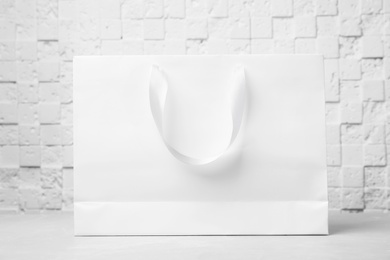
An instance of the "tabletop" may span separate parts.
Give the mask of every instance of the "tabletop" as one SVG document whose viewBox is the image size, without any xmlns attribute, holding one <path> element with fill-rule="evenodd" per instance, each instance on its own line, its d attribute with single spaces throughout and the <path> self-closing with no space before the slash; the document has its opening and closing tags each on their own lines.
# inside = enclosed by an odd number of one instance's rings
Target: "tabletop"
<svg viewBox="0 0 390 260">
<path fill-rule="evenodd" d="M 351 213 L 330 212 L 329 217 L 330 236 L 324 236 L 122 236 L 100 237 L 74 237 L 73 232 L 73 212 L 20 213 L 0 212 L 0 259 L 29 259 L 39 259 L 62 260 L 81 259 L 85 260 L 92 259 L 207 259 L 331 259 L 361 259 L 390 260 L 390 214 L 381 212 Z"/>
</svg>

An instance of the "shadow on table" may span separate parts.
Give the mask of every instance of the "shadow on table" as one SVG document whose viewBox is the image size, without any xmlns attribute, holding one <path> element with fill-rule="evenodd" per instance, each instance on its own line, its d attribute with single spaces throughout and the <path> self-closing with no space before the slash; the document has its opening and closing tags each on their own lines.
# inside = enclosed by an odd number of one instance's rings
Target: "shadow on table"
<svg viewBox="0 0 390 260">
<path fill-rule="evenodd" d="M 329 235 L 333 235 L 349 233 L 358 229 L 362 227 L 352 223 L 335 223 L 329 222 Z"/>
<path fill-rule="evenodd" d="M 372 215 L 368 213 L 364 213 L 358 212 L 360 213 L 344 213 L 329 215 L 329 235 L 345 234 L 350 233 L 362 233 L 369 232 L 375 230 L 381 231 L 384 227 L 390 224 L 390 221 L 384 221 L 386 214 L 382 215 Z"/>
</svg>

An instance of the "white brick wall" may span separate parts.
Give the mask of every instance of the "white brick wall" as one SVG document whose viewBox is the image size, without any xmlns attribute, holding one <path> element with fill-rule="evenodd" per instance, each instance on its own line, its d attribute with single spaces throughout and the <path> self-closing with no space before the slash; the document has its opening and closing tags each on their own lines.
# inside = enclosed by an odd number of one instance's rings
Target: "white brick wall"
<svg viewBox="0 0 390 260">
<path fill-rule="evenodd" d="M 71 209 L 73 184 L 72 97 L 72 56 L 77 55 L 169 54 L 245 54 L 276 53 L 322 53 L 325 59 L 328 179 L 330 207 L 351 210 L 374 209 L 390 210 L 390 0 L 34 0 L 1 0 L 0 5 L 0 209 L 32 210 L 37 209 Z"/>
</svg>

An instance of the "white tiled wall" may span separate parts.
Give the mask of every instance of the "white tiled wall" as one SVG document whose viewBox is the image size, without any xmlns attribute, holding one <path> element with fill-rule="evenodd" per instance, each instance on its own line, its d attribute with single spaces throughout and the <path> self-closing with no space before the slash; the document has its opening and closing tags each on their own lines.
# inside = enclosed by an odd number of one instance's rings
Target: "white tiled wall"
<svg viewBox="0 0 390 260">
<path fill-rule="evenodd" d="M 0 209 L 32 210 L 37 209 L 71 209 L 73 184 L 72 139 L 72 56 L 77 55 L 167 54 L 226 54 L 291 53 L 322 53 L 325 58 L 326 86 L 326 107 L 328 150 L 329 199 L 331 207 L 353 210 L 370 209 L 390 209 L 390 116 L 390 0 L 166 0 L 0 0 Z"/>
</svg>

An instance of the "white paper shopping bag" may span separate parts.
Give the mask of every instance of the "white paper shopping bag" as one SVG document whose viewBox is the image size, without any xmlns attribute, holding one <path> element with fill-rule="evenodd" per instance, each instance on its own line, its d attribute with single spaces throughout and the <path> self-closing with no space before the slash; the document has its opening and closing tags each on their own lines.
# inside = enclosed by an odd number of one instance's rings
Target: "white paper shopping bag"
<svg viewBox="0 0 390 260">
<path fill-rule="evenodd" d="M 248 56 L 124 56 L 76 57 L 74 61 L 74 93 L 75 235 L 172 235 L 245 234 L 328 234 L 328 213 L 325 153 L 325 128 L 323 63 L 321 55 L 252 55 Z"/>
</svg>

